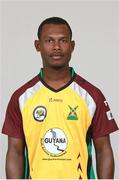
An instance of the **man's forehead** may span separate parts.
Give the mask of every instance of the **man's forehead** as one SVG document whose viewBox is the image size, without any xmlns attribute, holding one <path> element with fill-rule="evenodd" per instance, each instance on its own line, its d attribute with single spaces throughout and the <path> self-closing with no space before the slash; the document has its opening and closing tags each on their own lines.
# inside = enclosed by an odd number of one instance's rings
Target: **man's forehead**
<svg viewBox="0 0 119 180">
<path fill-rule="evenodd" d="M 70 36 L 69 35 L 61 34 L 52 34 L 54 33 L 45 35 L 41 36 L 44 38 L 59 39 L 70 39 Z"/>
<path fill-rule="evenodd" d="M 42 29 L 42 35 L 45 34 L 53 35 L 54 34 L 59 35 L 57 34 L 62 34 L 69 35 L 70 33 L 69 29 L 68 29 L 67 25 L 63 24 L 45 24 Z"/>
</svg>

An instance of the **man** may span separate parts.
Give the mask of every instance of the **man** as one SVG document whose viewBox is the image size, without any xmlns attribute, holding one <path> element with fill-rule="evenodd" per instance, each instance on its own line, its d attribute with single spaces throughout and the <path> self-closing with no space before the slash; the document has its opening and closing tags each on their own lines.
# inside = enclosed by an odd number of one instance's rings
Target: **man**
<svg viewBox="0 0 119 180">
<path fill-rule="evenodd" d="M 72 38 L 72 32 L 70 26 L 65 20 L 58 17 L 53 17 L 47 19 L 40 24 L 38 31 L 38 40 L 35 41 L 35 45 L 36 49 L 41 55 L 43 63 L 43 67 L 38 75 L 30 81 L 17 90 L 12 96 L 7 109 L 5 121 L 2 132 L 8 135 L 8 150 L 6 160 L 6 170 L 7 178 L 23 178 L 24 172 L 24 150 L 26 145 L 28 152 L 28 158 L 30 171 L 29 178 L 50 179 L 94 179 L 94 175 L 92 163 L 91 149 L 93 140 L 96 153 L 97 175 L 99 179 L 109 179 L 114 177 L 114 162 L 112 149 L 110 143 L 109 134 L 117 130 L 118 128 L 114 120 L 106 100 L 100 90 L 75 73 L 74 68 L 68 67 L 75 44 Z"/>
</svg>

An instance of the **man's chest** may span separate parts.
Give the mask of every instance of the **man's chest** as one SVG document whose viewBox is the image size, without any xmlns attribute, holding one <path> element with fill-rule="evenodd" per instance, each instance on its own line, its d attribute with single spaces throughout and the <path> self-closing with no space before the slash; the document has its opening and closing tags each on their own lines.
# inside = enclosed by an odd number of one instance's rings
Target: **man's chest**
<svg viewBox="0 0 119 180">
<path fill-rule="evenodd" d="M 53 128 L 57 128 L 65 130 L 66 133 L 73 132 L 77 132 L 86 134 L 88 128 L 91 122 L 91 119 L 88 108 L 85 101 L 83 100 L 81 96 L 78 95 L 68 88 L 63 91 L 56 93 L 45 89 L 38 92 L 33 96 L 28 99 L 25 103 L 21 113 L 22 113 L 23 125 L 25 135 L 30 137 L 31 135 L 38 134 L 38 135 L 44 133 L 50 129 Z"/>
</svg>

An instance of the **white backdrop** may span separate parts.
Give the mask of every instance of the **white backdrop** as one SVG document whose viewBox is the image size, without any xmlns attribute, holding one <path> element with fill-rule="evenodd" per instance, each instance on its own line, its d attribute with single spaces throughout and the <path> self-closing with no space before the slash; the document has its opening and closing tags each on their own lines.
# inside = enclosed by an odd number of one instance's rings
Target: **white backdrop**
<svg viewBox="0 0 119 180">
<path fill-rule="evenodd" d="M 1 21 L 0 32 L 1 46 L 0 78 L 1 82 L 0 87 L 0 107 L 1 111 L 0 126 L 0 132 L 4 121 L 5 111 L 10 97 L 14 90 L 33 77 L 38 73 L 41 66 L 41 60 L 34 47 L 34 40 L 38 37 L 36 36 L 38 27 L 42 20 L 48 17 L 55 16 L 59 16 L 67 20 L 71 26 L 73 31 L 73 38 L 77 44 L 72 58 L 71 64 L 79 74 L 100 88 L 106 96 L 116 120 L 119 126 L 119 116 L 118 112 L 119 104 L 119 83 L 118 51 L 118 42 L 117 38 L 118 34 L 118 2 L 114 0 L 110 1 L 106 0 L 95 1 L 87 0 L 77 1 L 73 0 L 62 1 L 64 0 L 56 1 L 46 0 L 40 1 L 31 0 L 11 1 L 12 0 L 4 1 L 0 1 L 1 5 Z M 5 178 L 5 157 L 7 146 L 7 137 L 0 134 L 0 178 Z M 116 132 L 111 135 L 111 141 L 114 153 L 116 167 L 115 170 L 115 178 L 119 178 L 119 134 Z"/>
</svg>

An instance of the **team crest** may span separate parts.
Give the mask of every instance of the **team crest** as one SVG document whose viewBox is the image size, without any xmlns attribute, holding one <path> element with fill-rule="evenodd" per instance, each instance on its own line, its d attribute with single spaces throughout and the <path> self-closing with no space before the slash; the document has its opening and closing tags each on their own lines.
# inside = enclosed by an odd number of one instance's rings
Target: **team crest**
<svg viewBox="0 0 119 180">
<path fill-rule="evenodd" d="M 47 111 L 45 107 L 43 106 L 38 106 L 34 109 L 33 114 L 34 119 L 40 122 L 44 120 L 47 114 Z"/>
<path fill-rule="evenodd" d="M 70 112 L 67 118 L 67 120 L 78 120 L 77 113 L 76 114 L 76 109 L 79 107 L 77 106 L 73 108 L 72 107 L 68 105 L 68 106 L 70 110 Z"/>
</svg>

